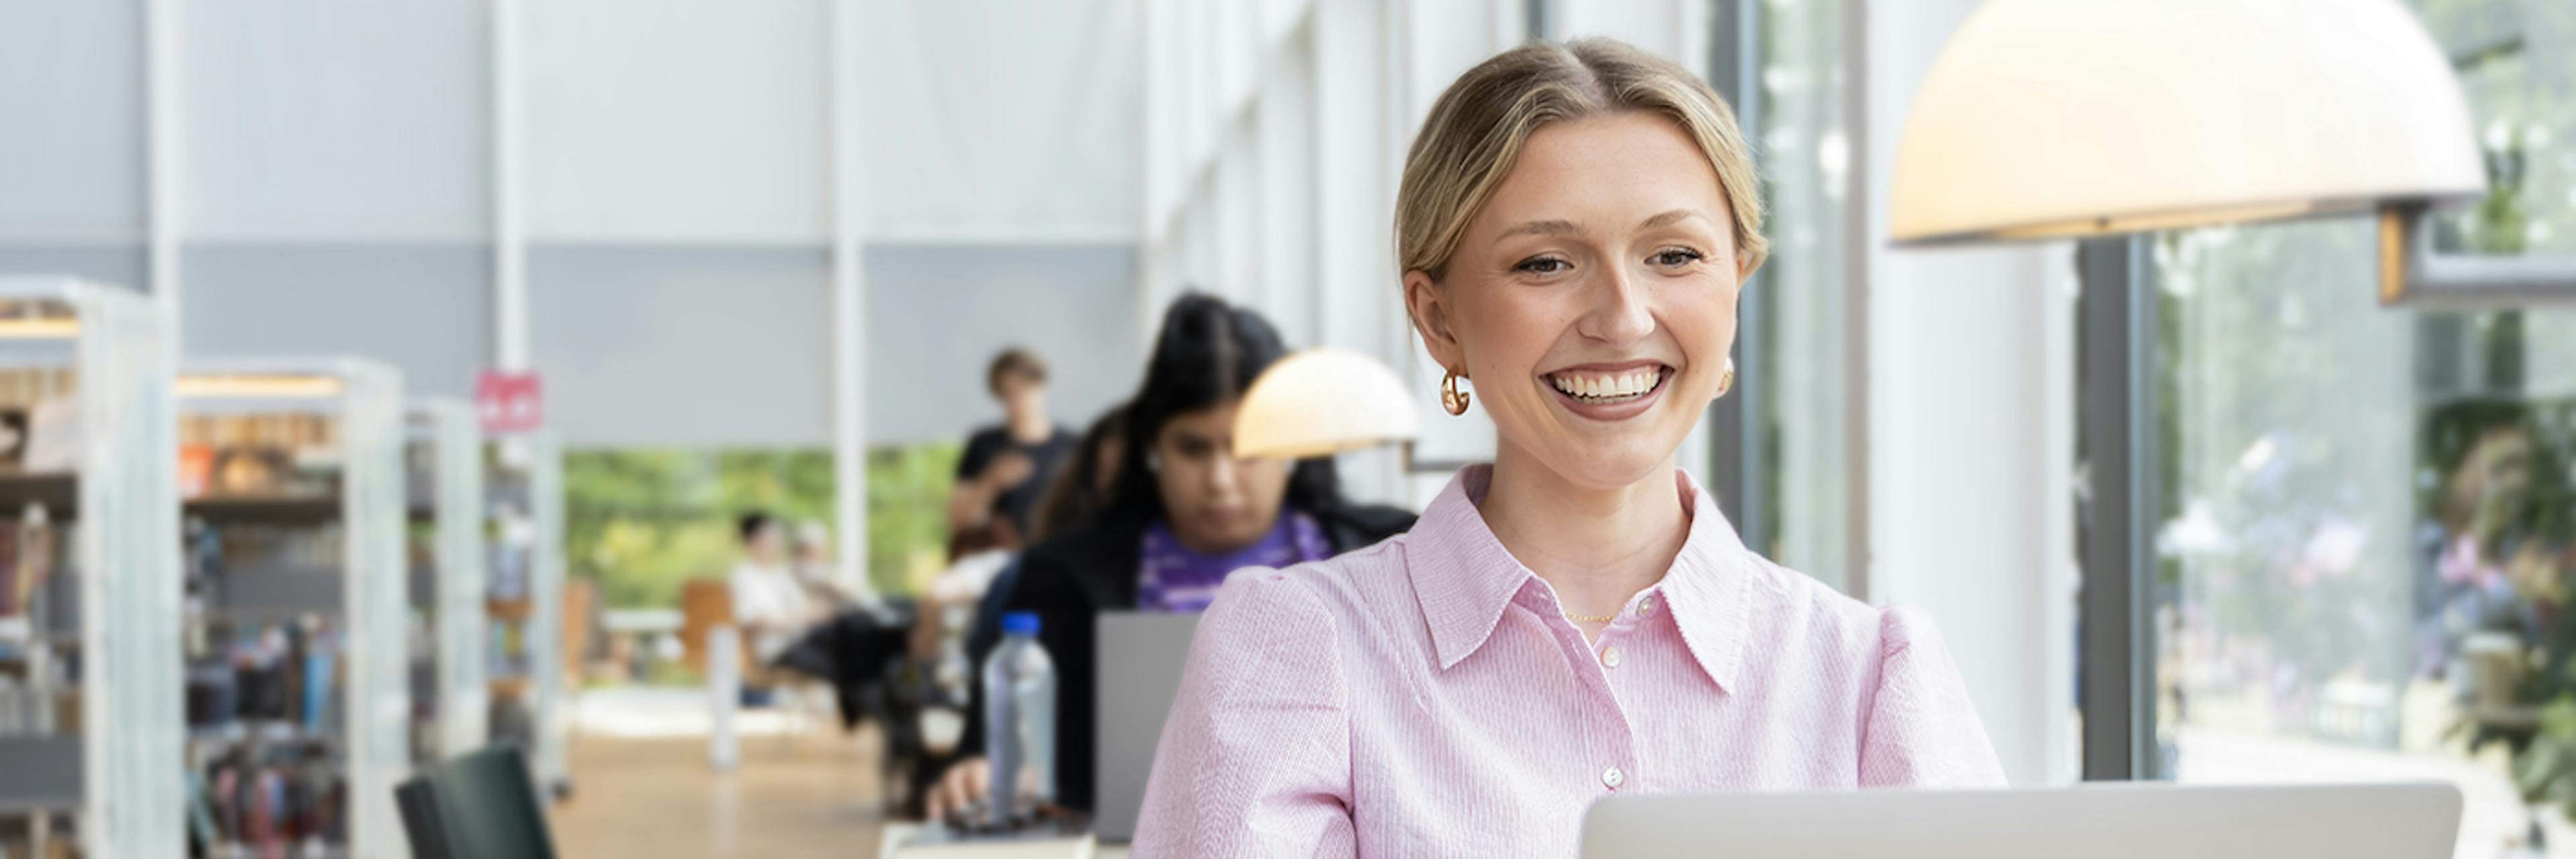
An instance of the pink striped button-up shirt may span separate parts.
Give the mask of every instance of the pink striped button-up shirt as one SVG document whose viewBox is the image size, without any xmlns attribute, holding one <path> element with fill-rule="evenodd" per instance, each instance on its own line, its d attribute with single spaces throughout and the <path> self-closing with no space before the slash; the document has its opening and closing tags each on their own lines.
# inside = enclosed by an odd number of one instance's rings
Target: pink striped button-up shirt
<svg viewBox="0 0 2576 859">
<path fill-rule="evenodd" d="M 1680 494 L 1693 513 L 1685 544 L 1662 581 L 1631 599 L 1594 643 L 1563 617 L 1553 589 L 1510 556 L 1477 512 L 1491 472 L 1481 465 L 1461 472 L 1407 534 L 1326 562 L 1235 573 L 1202 620 L 1155 760 L 1135 844 L 1135 856 L 1574 856 L 1587 806 L 1609 793 L 2000 786 L 2005 778 L 1949 656 L 1928 619 L 1906 610 L 1875 610 L 1747 551 L 1708 496 L 1680 477 Z"/>
</svg>

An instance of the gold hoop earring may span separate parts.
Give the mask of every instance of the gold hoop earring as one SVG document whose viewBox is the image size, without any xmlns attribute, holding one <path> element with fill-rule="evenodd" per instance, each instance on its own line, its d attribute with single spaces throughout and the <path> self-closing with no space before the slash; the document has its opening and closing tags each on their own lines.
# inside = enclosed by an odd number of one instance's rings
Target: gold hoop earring
<svg viewBox="0 0 2576 859">
<path fill-rule="evenodd" d="M 1463 415 L 1471 401 L 1470 393 L 1460 389 L 1458 385 L 1461 375 L 1457 370 L 1451 368 L 1443 379 L 1441 391 L 1441 404 L 1445 411 L 1454 416 Z"/>
<path fill-rule="evenodd" d="M 1721 377 L 1717 395 L 1722 398 L 1730 392 L 1735 381 L 1736 375 L 1733 358 L 1729 357 Z"/>
</svg>

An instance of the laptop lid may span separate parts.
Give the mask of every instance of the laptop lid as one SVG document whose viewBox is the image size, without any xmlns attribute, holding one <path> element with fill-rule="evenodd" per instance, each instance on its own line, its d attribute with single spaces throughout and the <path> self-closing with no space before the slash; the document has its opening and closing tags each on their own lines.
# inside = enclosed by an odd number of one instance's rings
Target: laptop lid
<svg viewBox="0 0 2576 859">
<path fill-rule="evenodd" d="M 1093 824 L 1099 839 L 1125 843 L 1133 838 L 1156 748 L 1167 716 L 1176 697 L 1198 616 L 1193 614 L 1114 612 L 1100 616 L 1096 644 L 1096 762 Z"/>
<path fill-rule="evenodd" d="M 1978 859 L 2001 856 L 2083 856 L 2092 859 L 2271 859 L 2288 856 L 2329 856 L 2341 859 L 2416 859 L 2453 854 L 2462 807 L 2461 793 L 2447 783 L 2269 787 L 2108 783 L 2070 788 L 1955 792 L 1895 790 L 1804 794 L 1613 796 L 1594 803 L 1584 823 L 1582 855 L 1590 859 L 1683 856 L 1917 857 L 1921 859 Z"/>
</svg>

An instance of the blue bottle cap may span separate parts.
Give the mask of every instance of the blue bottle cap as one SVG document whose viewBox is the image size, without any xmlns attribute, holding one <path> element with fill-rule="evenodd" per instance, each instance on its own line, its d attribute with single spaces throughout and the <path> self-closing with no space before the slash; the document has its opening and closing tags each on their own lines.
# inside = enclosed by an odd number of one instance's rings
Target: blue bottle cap
<svg viewBox="0 0 2576 859">
<path fill-rule="evenodd" d="M 1033 612 L 1009 612 L 1002 618 L 1002 631 L 1007 634 L 1019 634 L 1036 635 L 1040 629 L 1040 616 Z"/>
</svg>

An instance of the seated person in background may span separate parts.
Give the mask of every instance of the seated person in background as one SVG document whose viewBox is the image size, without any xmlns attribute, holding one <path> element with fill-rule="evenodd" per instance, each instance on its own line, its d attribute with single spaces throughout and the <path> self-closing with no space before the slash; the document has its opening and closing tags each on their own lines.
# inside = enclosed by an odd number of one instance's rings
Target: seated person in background
<svg viewBox="0 0 2576 859">
<path fill-rule="evenodd" d="M 854 608 L 865 609 L 875 607 L 879 601 L 864 587 L 853 588 L 841 582 L 838 568 L 830 554 L 831 544 L 829 530 L 820 521 L 806 520 L 798 523 L 794 531 L 792 570 L 808 600 L 821 611 Z"/>
<path fill-rule="evenodd" d="M 1332 460 L 1237 459 L 1230 446 L 1237 399 L 1261 372 L 1287 352 L 1276 331 L 1256 313 L 1196 293 L 1180 296 L 1166 313 L 1143 384 L 1126 409 L 1127 432 L 1108 504 L 1076 531 L 1049 539 L 1024 553 L 1020 576 L 1005 599 L 1007 610 L 1040 614 L 1040 640 L 1058 671 L 1056 788 L 1061 805 L 1089 810 L 1094 786 L 1094 642 L 1098 614 L 1104 611 L 1199 611 L 1230 572 L 1246 566 L 1286 566 L 1364 547 L 1411 526 L 1412 515 L 1393 508 L 1352 506 L 1341 499 Z M 931 794 L 928 813 L 935 819 L 984 799 L 990 778 L 984 759 L 972 756 L 953 766 Z M 982 749 L 982 718 L 970 718 L 964 750 Z M 975 713 L 983 707 L 979 682 Z"/>
<path fill-rule="evenodd" d="M 947 512 L 951 533 L 1001 525 L 1002 546 L 1013 549 L 1023 546 L 1031 529 L 1032 512 L 1063 456 L 1075 445 L 1071 433 L 1053 424 L 1047 413 L 1045 392 L 1046 368 L 1033 354 L 1015 347 L 998 354 L 987 370 L 988 391 L 1004 406 L 1005 422 L 976 430 L 966 443 Z"/>
<path fill-rule="evenodd" d="M 728 577 L 734 620 L 756 661 L 765 665 L 784 652 L 799 634 L 822 618 L 823 613 L 807 594 L 788 564 L 785 528 L 776 519 L 763 511 L 743 515 L 738 523 L 743 555 Z"/>
</svg>

